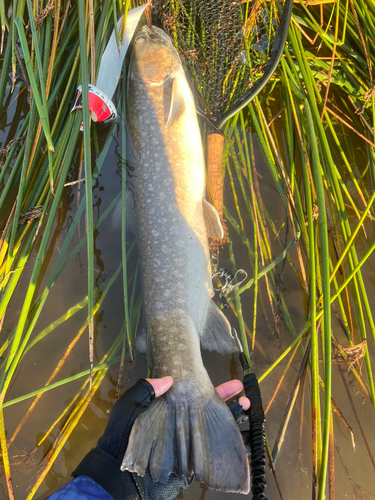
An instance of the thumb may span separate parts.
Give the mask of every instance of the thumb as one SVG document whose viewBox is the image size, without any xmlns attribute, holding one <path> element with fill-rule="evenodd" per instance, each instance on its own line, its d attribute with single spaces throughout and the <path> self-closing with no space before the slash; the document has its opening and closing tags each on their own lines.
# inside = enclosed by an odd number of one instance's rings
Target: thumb
<svg viewBox="0 0 375 500">
<path fill-rule="evenodd" d="M 158 397 L 165 393 L 172 386 L 173 382 L 173 378 L 170 376 L 166 376 L 166 377 L 154 379 L 146 379 L 152 386 L 154 390 L 155 394 L 155 397 Z"/>
</svg>

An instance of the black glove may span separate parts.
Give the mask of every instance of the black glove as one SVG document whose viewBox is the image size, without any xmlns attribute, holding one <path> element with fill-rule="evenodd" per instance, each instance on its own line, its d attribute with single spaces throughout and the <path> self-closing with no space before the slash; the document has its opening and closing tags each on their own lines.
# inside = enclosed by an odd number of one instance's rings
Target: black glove
<svg viewBox="0 0 375 500">
<path fill-rule="evenodd" d="M 153 481 L 147 470 L 144 477 L 126 471 L 122 472 L 120 468 L 128 443 L 131 429 L 138 414 L 146 409 L 155 397 L 154 389 L 150 383 L 145 380 L 140 380 L 124 394 L 114 406 L 104 433 L 98 441 L 97 446 L 88 453 L 73 473 L 73 477 L 86 476 L 91 478 L 111 495 L 114 500 L 173 500 L 179 492 L 187 488 L 192 483 L 194 476 L 180 479 L 172 473 L 166 485 Z"/>
</svg>

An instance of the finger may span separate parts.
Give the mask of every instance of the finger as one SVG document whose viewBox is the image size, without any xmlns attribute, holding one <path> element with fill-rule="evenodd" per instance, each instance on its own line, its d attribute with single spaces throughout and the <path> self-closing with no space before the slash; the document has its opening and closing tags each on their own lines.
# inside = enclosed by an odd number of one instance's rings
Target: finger
<svg viewBox="0 0 375 500">
<path fill-rule="evenodd" d="M 146 379 L 153 387 L 155 393 L 155 397 L 158 397 L 165 393 L 172 385 L 173 383 L 173 378 L 170 376 L 166 376 L 166 377 L 154 379 Z"/>
<path fill-rule="evenodd" d="M 221 398 L 225 401 L 233 397 L 237 394 L 241 392 L 243 389 L 243 385 L 241 381 L 236 379 L 222 384 L 215 388 Z"/>
<path fill-rule="evenodd" d="M 251 404 L 249 399 L 246 397 L 243 396 L 239 398 L 239 403 L 245 411 L 249 409 Z"/>
</svg>

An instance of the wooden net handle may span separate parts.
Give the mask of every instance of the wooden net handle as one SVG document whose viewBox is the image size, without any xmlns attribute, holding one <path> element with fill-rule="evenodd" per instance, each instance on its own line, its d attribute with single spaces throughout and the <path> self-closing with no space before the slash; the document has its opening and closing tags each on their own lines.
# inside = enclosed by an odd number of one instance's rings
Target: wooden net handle
<svg viewBox="0 0 375 500">
<path fill-rule="evenodd" d="M 224 136 L 217 133 L 210 133 L 207 138 L 207 170 L 208 182 L 210 189 L 208 196 L 211 200 L 221 219 L 223 216 L 223 160 Z"/>
</svg>

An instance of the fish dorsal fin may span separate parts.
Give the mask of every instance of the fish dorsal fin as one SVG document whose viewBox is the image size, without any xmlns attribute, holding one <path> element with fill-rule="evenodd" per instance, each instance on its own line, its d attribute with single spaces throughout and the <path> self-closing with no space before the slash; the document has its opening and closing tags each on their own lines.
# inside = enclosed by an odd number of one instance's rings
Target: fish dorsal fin
<svg viewBox="0 0 375 500">
<path fill-rule="evenodd" d="M 203 199 L 203 214 L 207 232 L 207 236 L 214 238 L 223 238 L 224 232 L 221 224 L 219 215 L 216 209 L 205 199 Z"/>
<path fill-rule="evenodd" d="M 179 76 L 177 72 L 173 72 L 169 77 L 172 81 L 171 98 L 169 112 L 167 121 L 166 126 L 169 127 L 181 116 L 185 109 L 185 99 L 181 83 Z"/>
<path fill-rule="evenodd" d="M 237 351 L 236 345 L 231 333 L 231 328 L 228 321 L 220 310 L 212 300 L 211 300 L 208 307 L 206 323 L 201 335 L 201 347 L 210 351 L 215 351 L 221 354 L 229 354 Z"/>
</svg>

